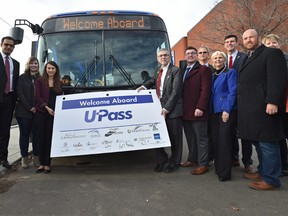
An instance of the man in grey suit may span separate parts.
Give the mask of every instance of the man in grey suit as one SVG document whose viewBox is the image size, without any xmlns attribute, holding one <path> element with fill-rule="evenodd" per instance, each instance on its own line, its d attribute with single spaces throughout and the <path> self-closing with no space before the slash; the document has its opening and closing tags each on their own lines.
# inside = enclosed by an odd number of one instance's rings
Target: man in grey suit
<svg viewBox="0 0 288 216">
<path fill-rule="evenodd" d="M 227 52 L 227 67 L 235 69 L 238 74 L 240 68 L 247 57 L 246 53 L 240 52 L 235 48 L 238 46 L 238 37 L 235 35 L 231 34 L 224 37 L 224 46 Z M 244 165 L 245 171 L 245 172 L 250 173 L 254 173 L 255 171 L 252 166 L 253 160 L 251 159 L 252 155 L 252 145 L 250 141 L 241 139 L 242 155 L 242 161 Z M 240 165 L 239 160 L 239 145 L 238 140 L 237 129 L 236 127 L 235 132 L 234 140 L 232 144 L 232 165 L 234 166 L 238 166 Z"/>
<path fill-rule="evenodd" d="M 171 144 L 171 154 L 168 165 L 164 170 L 164 166 L 168 161 L 168 155 L 163 148 L 156 148 L 156 158 L 157 164 L 153 171 L 158 172 L 162 172 L 171 173 L 177 170 L 181 162 L 183 143 L 182 121 L 183 105 L 182 91 L 183 85 L 183 75 L 178 67 L 174 66 L 171 62 L 170 54 L 168 50 L 163 48 L 157 52 L 157 60 L 161 66 L 157 69 L 152 79 L 151 79 L 138 88 L 137 91 L 144 89 L 149 89 L 156 85 L 156 92 L 160 100 L 162 107 L 161 113 L 165 118 L 166 123 Z"/>
</svg>

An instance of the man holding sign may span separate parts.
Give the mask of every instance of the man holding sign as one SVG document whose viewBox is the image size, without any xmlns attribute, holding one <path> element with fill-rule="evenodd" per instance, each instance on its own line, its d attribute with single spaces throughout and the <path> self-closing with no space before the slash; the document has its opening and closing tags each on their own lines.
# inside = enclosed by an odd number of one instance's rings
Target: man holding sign
<svg viewBox="0 0 288 216">
<path fill-rule="evenodd" d="M 156 158 L 157 164 L 153 171 L 157 172 L 161 172 L 172 173 L 178 169 L 181 161 L 183 144 L 182 143 L 183 139 L 182 126 L 183 101 L 182 97 L 183 77 L 179 68 L 175 66 L 171 63 L 171 59 L 170 54 L 167 49 L 160 49 L 157 53 L 157 59 L 161 66 L 156 71 L 152 79 L 151 79 L 138 88 L 137 91 L 145 89 L 152 88 L 155 84 L 156 88 L 156 92 L 160 100 L 162 106 L 161 115 L 163 115 L 165 119 L 168 131 L 171 144 L 171 155 L 168 166 L 164 169 L 165 164 L 168 162 L 168 155 L 163 148 L 156 148 Z"/>
</svg>

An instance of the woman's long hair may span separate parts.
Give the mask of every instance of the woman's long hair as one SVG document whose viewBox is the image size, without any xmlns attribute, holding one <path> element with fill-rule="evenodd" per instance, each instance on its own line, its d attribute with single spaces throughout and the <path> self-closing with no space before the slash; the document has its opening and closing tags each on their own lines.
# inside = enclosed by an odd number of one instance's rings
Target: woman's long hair
<svg viewBox="0 0 288 216">
<path fill-rule="evenodd" d="M 44 67 L 42 78 L 44 84 L 48 87 L 49 87 L 48 75 L 46 71 L 47 69 L 47 65 L 49 64 L 55 67 L 56 68 L 56 72 L 53 77 L 53 89 L 59 94 L 63 93 L 62 92 L 62 87 L 60 79 L 60 72 L 59 67 L 57 63 L 53 61 L 50 61 L 46 63 Z"/>
<path fill-rule="evenodd" d="M 30 63 L 35 62 L 33 61 L 37 61 L 38 65 L 38 70 L 36 74 L 35 73 L 35 77 L 36 77 L 40 76 L 39 67 L 39 62 L 37 58 L 33 56 L 31 56 L 27 61 L 25 65 L 24 73 L 28 75 L 30 75 Z"/>
</svg>

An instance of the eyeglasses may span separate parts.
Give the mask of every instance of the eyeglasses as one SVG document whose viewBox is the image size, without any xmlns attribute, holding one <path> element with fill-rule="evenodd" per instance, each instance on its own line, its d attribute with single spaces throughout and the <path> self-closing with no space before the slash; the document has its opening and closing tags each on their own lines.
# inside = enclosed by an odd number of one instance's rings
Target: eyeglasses
<svg viewBox="0 0 288 216">
<path fill-rule="evenodd" d="M 2 44 L 7 47 L 9 46 L 13 48 L 14 46 L 14 45 L 6 43 Z"/>
<path fill-rule="evenodd" d="M 160 58 L 163 57 L 168 57 L 170 55 L 168 54 L 161 54 L 157 56 Z"/>
<path fill-rule="evenodd" d="M 207 54 L 207 52 L 205 51 L 203 52 L 198 52 L 198 54 Z"/>
<path fill-rule="evenodd" d="M 196 52 L 189 52 L 184 55 L 196 55 L 198 53 Z"/>
</svg>

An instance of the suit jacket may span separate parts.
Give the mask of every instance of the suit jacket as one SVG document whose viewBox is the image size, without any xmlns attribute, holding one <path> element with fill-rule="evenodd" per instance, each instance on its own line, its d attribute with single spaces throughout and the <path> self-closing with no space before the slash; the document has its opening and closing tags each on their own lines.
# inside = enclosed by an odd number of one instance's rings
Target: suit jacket
<svg viewBox="0 0 288 216">
<path fill-rule="evenodd" d="M 197 61 L 194 65 L 185 79 L 183 89 L 183 102 L 184 100 L 183 119 L 186 120 L 208 120 L 209 116 L 209 104 L 211 95 L 212 73 L 211 69 L 209 67 L 202 65 Z M 196 108 L 201 109 L 204 113 L 204 115 L 200 117 L 195 117 L 194 115 Z"/>
<path fill-rule="evenodd" d="M 238 52 L 232 66 L 232 69 L 233 67 L 236 71 L 238 73 L 241 67 L 247 58 L 247 54 L 242 52 L 239 52 L 238 50 Z M 227 60 L 227 64 L 228 66 L 228 62 Z"/>
<path fill-rule="evenodd" d="M 183 111 L 183 99 L 182 95 L 183 81 L 182 82 L 183 76 L 179 68 L 175 66 L 170 63 L 168 67 L 163 86 L 162 95 L 161 99 L 160 99 L 162 107 L 169 111 L 169 114 L 166 116 L 170 118 L 182 117 Z M 143 85 L 147 88 L 151 88 L 155 85 L 157 89 L 157 83 L 158 73 L 160 68 L 157 68 L 157 69 L 152 79 L 151 79 Z"/>
<path fill-rule="evenodd" d="M 34 78 L 29 74 L 21 74 L 19 78 L 17 85 L 17 93 L 18 99 L 16 105 L 15 111 L 15 115 L 16 117 L 32 119 L 33 115 L 34 114 L 30 111 L 35 105 L 35 99 L 34 82 Z"/>
<path fill-rule="evenodd" d="M 215 80 L 212 85 L 212 94 L 211 101 L 213 106 L 212 109 L 214 113 L 220 113 L 224 111 L 230 113 L 231 111 L 236 109 L 236 102 L 237 80 L 237 73 L 235 69 L 230 69 L 226 68 L 218 77 L 215 81 L 216 76 L 214 73 L 211 80 Z"/>
<path fill-rule="evenodd" d="M 284 138 L 280 112 L 275 115 L 266 114 L 266 107 L 267 103 L 276 104 L 280 110 L 283 106 L 285 88 L 287 81 L 287 71 L 286 62 L 283 53 L 280 49 L 269 48 L 262 45 L 256 49 L 252 56 L 248 58 L 239 71 L 238 86 L 238 133 L 240 138 L 245 139 L 266 142 L 277 142 L 283 138 Z"/>
<path fill-rule="evenodd" d="M 6 72 L 5 69 L 5 65 L 2 57 L 0 54 L 0 102 L 1 104 L 3 100 L 3 96 L 5 93 L 5 88 L 7 80 Z M 15 93 L 15 101 L 16 99 L 16 94 L 17 82 L 19 77 L 19 73 L 20 65 L 18 61 L 12 58 L 13 64 L 13 90 Z"/>
</svg>

